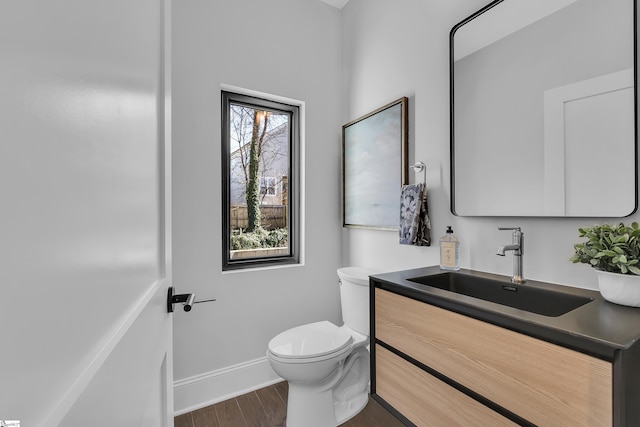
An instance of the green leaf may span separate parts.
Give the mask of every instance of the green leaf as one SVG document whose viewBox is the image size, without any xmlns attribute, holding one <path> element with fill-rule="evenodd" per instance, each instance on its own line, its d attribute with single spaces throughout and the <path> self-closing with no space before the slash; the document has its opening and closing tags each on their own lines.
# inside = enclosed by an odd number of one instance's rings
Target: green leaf
<svg viewBox="0 0 640 427">
<path fill-rule="evenodd" d="M 630 272 L 636 275 L 640 275 L 640 268 L 633 266 L 629 265 L 628 268 Z"/>
</svg>

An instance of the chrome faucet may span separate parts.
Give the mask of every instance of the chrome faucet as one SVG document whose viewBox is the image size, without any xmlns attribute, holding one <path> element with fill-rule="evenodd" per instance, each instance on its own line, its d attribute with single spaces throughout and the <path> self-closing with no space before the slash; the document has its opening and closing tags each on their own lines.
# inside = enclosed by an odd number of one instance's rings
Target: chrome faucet
<svg viewBox="0 0 640 427">
<path fill-rule="evenodd" d="M 524 233 L 522 233 L 520 227 L 510 228 L 498 227 L 498 230 L 513 230 L 512 239 L 512 244 L 508 245 L 503 245 L 498 248 L 497 255 L 504 256 L 506 251 L 513 251 L 513 275 L 510 282 L 517 284 L 524 283 L 525 279 L 523 275 L 523 259 L 524 237 Z"/>
</svg>

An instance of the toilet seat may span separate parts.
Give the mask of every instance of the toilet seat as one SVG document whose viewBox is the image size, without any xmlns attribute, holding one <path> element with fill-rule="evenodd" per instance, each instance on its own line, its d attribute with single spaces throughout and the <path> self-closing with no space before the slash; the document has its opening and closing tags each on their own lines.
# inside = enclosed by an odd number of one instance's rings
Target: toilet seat
<svg viewBox="0 0 640 427">
<path fill-rule="evenodd" d="M 344 353 L 350 352 L 354 341 L 354 336 L 347 328 L 339 327 L 328 321 L 321 321 L 296 327 L 280 333 L 269 342 L 268 349 L 269 355 L 284 363 L 307 363 L 334 358 Z"/>
</svg>

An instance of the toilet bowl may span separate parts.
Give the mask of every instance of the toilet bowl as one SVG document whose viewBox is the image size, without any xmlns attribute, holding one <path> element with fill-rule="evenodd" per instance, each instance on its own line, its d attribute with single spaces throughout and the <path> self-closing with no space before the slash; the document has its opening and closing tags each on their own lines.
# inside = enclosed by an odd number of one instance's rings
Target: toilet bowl
<svg viewBox="0 0 640 427">
<path fill-rule="evenodd" d="M 296 327 L 280 333 L 268 343 L 267 357 L 274 371 L 289 383 L 287 414 L 287 427 L 332 427 L 344 423 L 359 413 L 367 405 L 369 390 L 369 352 L 367 348 L 369 341 L 369 275 L 376 273 L 370 270 L 354 267 L 338 269 L 342 311 L 345 324 L 338 326 L 328 321 L 322 321 Z"/>
</svg>

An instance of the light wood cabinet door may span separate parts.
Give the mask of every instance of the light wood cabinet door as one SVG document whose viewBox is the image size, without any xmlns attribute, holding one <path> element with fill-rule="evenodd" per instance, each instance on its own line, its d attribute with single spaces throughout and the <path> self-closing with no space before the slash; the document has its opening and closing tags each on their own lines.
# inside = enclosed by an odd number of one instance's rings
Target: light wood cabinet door
<svg viewBox="0 0 640 427">
<path fill-rule="evenodd" d="M 496 426 L 518 426 L 513 422 L 410 363 L 382 347 L 378 345 L 376 349 L 376 393 L 416 425 L 421 426 Z"/>
<path fill-rule="evenodd" d="M 506 329 L 383 290 L 375 289 L 375 337 L 499 405 L 539 426 L 610 426 L 612 422 L 612 363 Z M 381 367 L 377 367 L 376 376 L 381 374 Z"/>
</svg>

